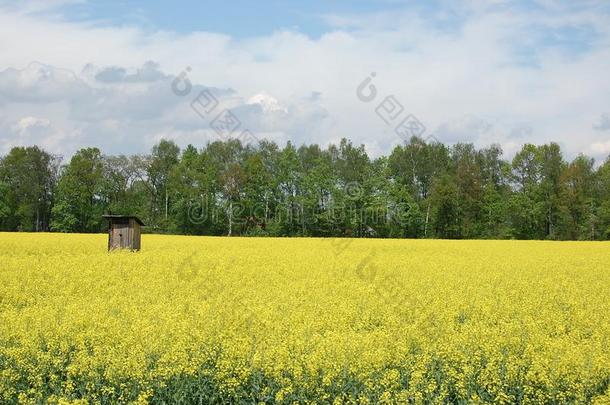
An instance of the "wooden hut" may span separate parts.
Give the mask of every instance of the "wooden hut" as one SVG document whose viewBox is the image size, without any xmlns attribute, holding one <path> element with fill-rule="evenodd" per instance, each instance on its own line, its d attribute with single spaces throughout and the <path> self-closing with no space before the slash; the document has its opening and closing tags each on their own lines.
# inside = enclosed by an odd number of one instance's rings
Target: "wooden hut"
<svg viewBox="0 0 610 405">
<path fill-rule="evenodd" d="M 138 251 L 141 247 L 141 226 L 144 226 L 143 222 L 135 216 L 111 215 L 103 215 L 104 218 L 107 219 L 109 223 L 108 232 L 109 237 L 108 242 L 108 250 L 121 249 L 129 249 L 133 251 Z"/>
</svg>

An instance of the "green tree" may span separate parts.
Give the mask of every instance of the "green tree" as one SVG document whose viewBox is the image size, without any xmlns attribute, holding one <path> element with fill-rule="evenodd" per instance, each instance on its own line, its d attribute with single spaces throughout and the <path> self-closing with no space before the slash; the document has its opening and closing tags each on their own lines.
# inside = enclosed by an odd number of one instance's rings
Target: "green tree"
<svg viewBox="0 0 610 405">
<path fill-rule="evenodd" d="M 41 231 L 48 230 L 55 186 L 57 181 L 57 175 L 60 159 L 36 147 L 14 147 L 0 162 L 0 183 L 4 184 L 4 191 L 0 200 L 3 201 L 4 210 L 9 212 L 2 221 L 3 230 Z"/>
<path fill-rule="evenodd" d="M 57 189 L 57 201 L 52 211 L 53 217 L 51 229 L 55 231 L 66 232 L 98 232 L 102 230 L 102 220 L 101 216 L 104 212 L 107 204 L 102 195 L 104 180 L 104 163 L 99 148 L 87 148 L 77 151 L 69 163 L 63 170 Z"/>
<path fill-rule="evenodd" d="M 169 187 L 169 179 L 174 166 L 178 164 L 179 159 L 180 149 L 173 141 L 162 139 L 159 143 L 153 146 L 149 162 L 147 168 L 147 178 L 150 185 L 150 222 L 153 227 L 165 230 L 171 225 L 168 223 L 169 215 L 169 207 L 170 203 L 169 198 L 170 194 Z"/>
<path fill-rule="evenodd" d="M 179 163 L 173 168 L 170 178 L 170 187 L 173 191 L 173 202 L 171 212 L 176 231 L 188 234 L 209 234 L 213 228 L 210 206 L 213 202 L 213 198 L 216 181 L 216 173 L 206 154 L 198 152 L 194 145 L 188 145 L 182 153 Z"/>
<path fill-rule="evenodd" d="M 506 220 L 507 214 L 507 204 L 511 191 L 508 183 L 508 179 L 510 171 L 510 165 L 505 161 L 501 159 L 502 153 L 502 148 L 498 145 L 492 145 L 489 147 L 485 148 L 478 152 L 478 158 L 483 185 L 481 221 L 480 225 L 482 229 L 481 236 L 487 238 L 503 238 L 511 234 Z"/>
<path fill-rule="evenodd" d="M 565 165 L 559 145 L 555 143 L 546 145 L 538 146 L 538 152 L 540 163 L 540 192 L 543 194 L 539 198 L 543 206 L 544 214 L 545 238 L 555 239 L 559 237 L 556 227 L 559 221 L 560 209 L 561 175 L 564 169 Z"/>
<path fill-rule="evenodd" d="M 439 178 L 434 182 L 430 198 L 433 211 L 433 216 L 435 236 L 440 238 L 453 239 L 461 237 L 461 221 L 459 197 L 459 191 L 455 181 L 448 173 Z"/>
<path fill-rule="evenodd" d="M 453 180 L 456 184 L 458 195 L 458 199 L 460 207 L 459 212 L 461 216 L 458 221 L 461 227 L 459 234 L 463 237 L 468 238 L 476 238 L 481 237 L 484 233 L 483 211 L 485 186 L 484 185 L 483 174 L 481 169 L 479 156 L 473 144 L 468 144 L 458 143 L 451 149 L 451 157 L 454 174 Z"/>
<path fill-rule="evenodd" d="M 15 148 L 0 160 L 0 230 L 47 230 L 68 231 L 91 232 L 102 230 L 101 213 L 138 214 L 148 225 L 148 231 L 216 235 L 327 236 L 558 239 L 610 239 L 610 159 L 596 170 L 593 160 L 583 155 L 568 163 L 564 161 L 559 145 L 552 143 L 540 146 L 525 144 L 509 163 L 502 159 L 502 150 L 497 144 L 477 150 L 472 144 L 459 143 L 450 147 L 415 137 L 386 156 L 370 159 L 363 145 L 356 146 L 346 139 L 325 149 L 315 144 L 296 147 L 289 142 L 283 148 L 270 141 L 263 141 L 256 145 L 244 145 L 234 139 L 209 143 L 199 150 L 191 144 L 182 151 L 174 142 L 163 140 L 153 147 L 151 155 L 104 156 L 95 148 L 82 149 L 64 166 L 58 183 L 59 159 L 35 147 Z"/>
<path fill-rule="evenodd" d="M 101 194 L 107 205 L 107 212 L 114 214 L 132 215 L 137 214 L 141 216 L 144 212 L 140 209 L 139 196 L 133 192 L 134 183 L 139 180 L 137 164 L 138 158 L 121 155 L 117 156 L 103 156 L 103 181 Z"/>
<path fill-rule="evenodd" d="M 540 185 L 542 178 L 542 172 L 540 158 L 537 146 L 530 144 L 526 144 L 522 148 L 515 156 L 512 161 L 510 177 L 514 187 L 514 192 L 511 196 L 508 205 L 509 206 L 511 233 L 513 237 L 520 239 L 540 239 L 545 237 L 544 219 L 545 215 L 544 203 L 541 199 L 542 194 Z"/>
<path fill-rule="evenodd" d="M 599 206 L 597 213 L 598 224 L 596 233 L 600 239 L 610 240 L 610 155 L 602 166 L 600 166 L 596 174 L 597 180 L 597 189 L 596 187 L 597 203 Z"/>
<path fill-rule="evenodd" d="M 576 159 L 566 166 L 562 174 L 561 181 L 560 206 L 560 214 L 557 233 L 560 239 L 596 239 L 596 234 L 597 218 L 596 214 L 597 208 L 594 198 L 595 186 L 595 174 L 593 169 L 594 161 L 580 154 Z"/>
<path fill-rule="evenodd" d="M 366 227 L 365 208 L 370 205 L 372 188 L 371 165 L 370 160 L 363 145 L 356 147 L 344 137 L 340 142 L 338 149 L 333 147 L 329 150 L 336 177 L 336 184 L 333 196 L 333 207 L 336 219 L 340 221 L 345 234 L 358 237 L 365 236 Z"/>
<path fill-rule="evenodd" d="M 3 230 L 7 228 L 6 224 L 9 220 L 11 216 L 11 211 L 9 198 L 10 190 L 9 185 L 3 182 L 0 182 L 0 230 Z"/>
</svg>

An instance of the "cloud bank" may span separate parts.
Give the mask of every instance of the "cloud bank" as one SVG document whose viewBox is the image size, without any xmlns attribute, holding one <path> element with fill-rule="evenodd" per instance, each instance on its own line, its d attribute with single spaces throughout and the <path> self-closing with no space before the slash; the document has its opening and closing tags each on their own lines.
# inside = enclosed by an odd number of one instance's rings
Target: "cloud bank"
<svg viewBox="0 0 610 405">
<path fill-rule="evenodd" d="M 603 1 L 484 2 L 471 0 L 458 3 L 439 1 L 424 9 L 405 6 L 401 11 L 366 14 L 319 16 L 329 25 L 326 33 L 315 39 L 295 30 L 279 30 L 269 36 L 237 39 L 225 34 L 201 31 L 186 34 L 128 26 L 112 26 L 98 21 L 76 22 L 65 19 L 57 3 L 26 2 L 20 7 L 0 5 L 0 153 L 6 153 L 12 146 L 36 143 L 54 152 L 68 156 L 82 146 L 98 146 L 108 153 L 143 153 L 162 137 L 199 146 L 219 136 L 190 106 L 193 97 L 206 89 L 217 97 L 222 108 L 230 108 L 241 122 L 241 129 L 248 129 L 259 138 L 269 138 L 279 142 L 328 144 L 345 137 L 364 144 L 373 155 L 385 153 L 403 140 L 374 111 L 385 96 L 394 96 L 407 113 L 414 115 L 440 142 L 473 142 L 479 146 L 500 143 L 509 156 L 524 142 L 559 142 L 569 157 L 582 152 L 603 160 L 610 152 L 610 75 L 610 13 Z M 373 103 L 361 102 L 355 90 L 373 72 L 378 97 Z M 193 86 L 188 98 L 172 93 L 172 81 L 185 71 Z"/>
</svg>

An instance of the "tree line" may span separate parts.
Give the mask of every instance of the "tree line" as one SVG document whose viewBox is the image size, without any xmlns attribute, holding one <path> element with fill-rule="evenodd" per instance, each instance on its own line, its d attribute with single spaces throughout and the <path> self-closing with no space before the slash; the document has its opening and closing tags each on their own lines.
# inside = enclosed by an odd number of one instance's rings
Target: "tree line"
<svg viewBox="0 0 610 405">
<path fill-rule="evenodd" d="M 199 149 L 190 144 L 183 151 L 172 141 L 162 140 L 153 147 L 150 155 L 108 156 L 96 148 L 81 149 L 66 163 L 36 146 L 12 148 L 6 156 L 0 157 L 0 231 L 104 232 L 106 228 L 102 213 L 137 215 L 144 221 L 148 232 L 206 235 L 325 236 L 416 238 L 462 238 L 592 240 L 610 240 L 610 157 L 597 168 L 593 159 L 583 155 L 566 162 L 558 144 L 533 145 L 525 144 L 512 160 L 504 160 L 501 148 L 497 145 L 479 149 L 467 142 L 449 146 L 415 137 L 408 142 L 395 147 L 389 155 L 371 159 L 363 146 L 356 146 L 345 139 L 324 149 L 315 144 L 297 147 L 289 143 L 282 147 L 271 141 L 262 141 L 257 145 L 243 145 L 237 140 L 211 142 Z"/>
</svg>

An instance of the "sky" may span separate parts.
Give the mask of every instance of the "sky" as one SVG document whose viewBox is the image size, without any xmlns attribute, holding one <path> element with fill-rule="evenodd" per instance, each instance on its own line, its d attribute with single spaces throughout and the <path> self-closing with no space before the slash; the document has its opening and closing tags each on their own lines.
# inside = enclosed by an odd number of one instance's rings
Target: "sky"
<svg viewBox="0 0 610 405">
<path fill-rule="evenodd" d="M 246 142 L 267 139 L 283 143 L 328 145 L 345 137 L 365 146 L 372 156 L 386 154 L 412 134 L 449 144 L 472 141 L 478 148 L 498 143 L 509 158 L 525 143 L 559 143 L 568 159 L 583 152 L 601 162 L 610 155 L 610 2 L 603 0 L 509 0 L 419 1 L 384 0 L 244 1 L 142 1 L 46 0 L 0 1 L 0 156 L 15 146 L 38 145 L 67 159 L 79 148 L 95 146 L 107 154 L 147 153 L 159 139 L 171 139 L 183 147 L 190 143 L 200 147 L 213 140 L 237 137 Z"/>
</svg>

